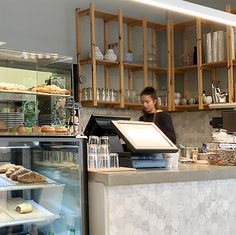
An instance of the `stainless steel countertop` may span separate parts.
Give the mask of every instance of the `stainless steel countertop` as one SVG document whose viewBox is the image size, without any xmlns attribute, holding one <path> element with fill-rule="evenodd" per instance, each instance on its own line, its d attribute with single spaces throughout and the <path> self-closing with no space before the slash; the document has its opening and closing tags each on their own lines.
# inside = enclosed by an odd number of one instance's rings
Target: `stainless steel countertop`
<svg viewBox="0 0 236 235">
<path fill-rule="evenodd" d="M 218 166 L 202 164 L 181 164 L 178 169 L 155 168 L 153 169 L 139 169 L 135 171 L 121 172 L 107 172 L 89 173 L 89 182 L 98 182 L 102 183 L 107 186 L 128 185 L 141 184 L 164 183 L 184 182 L 191 181 L 204 181 L 208 180 L 231 179 L 236 179 L 236 166 Z"/>
</svg>

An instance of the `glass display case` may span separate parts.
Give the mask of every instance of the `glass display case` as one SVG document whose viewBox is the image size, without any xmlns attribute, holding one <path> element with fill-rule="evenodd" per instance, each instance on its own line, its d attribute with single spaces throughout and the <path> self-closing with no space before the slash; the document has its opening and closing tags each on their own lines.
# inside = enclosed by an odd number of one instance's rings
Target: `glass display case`
<svg viewBox="0 0 236 235">
<path fill-rule="evenodd" d="M 31 134 L 44 135 L 74 135 L 79 128 L 72 128 L 72 124 L 78 124 L 79 106 L 74 104 L 73 95 L 73 71 L 72 58 L 50 53 L 37 53 L 17 51 L 10 49 L 0 48 L 0 131 L 8 135 L 27 135 Z"/>
<path fill-rule="evenodd" d="M 64 234 L 77 235 L 88 234 L 87 227 L 87 183 L 86 142 L 84 138 L 66 137 L 28 137 L 17 136 L 0 138 L 0 234 L 9 235 L 11 234 L 24 235 L 28 234 L 33 235 L 66 235 Z"/>
<path fill-rule="evenodd" d="M 72 234 L 81 235 L 88 234 L 87 227 L 87 171 L 86 150 L 86 142 L 84 137 L 79 134 L 79 117 L 80 105 L 73 100 L 73 71 L 72 58 L 50 53 L 40 53 L 24 52 L 0 47 L 0 235 L 24 234 L 39 235 L 59 235 Z"/>
</svg>

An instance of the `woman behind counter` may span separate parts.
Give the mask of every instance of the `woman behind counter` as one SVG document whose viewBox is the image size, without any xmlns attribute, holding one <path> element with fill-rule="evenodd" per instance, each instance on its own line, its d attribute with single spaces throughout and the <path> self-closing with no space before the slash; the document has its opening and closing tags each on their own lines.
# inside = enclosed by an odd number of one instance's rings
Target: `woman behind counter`
<svg viewBox="0 0 236 235">
<path fill-rule="evenodd" d="M 176 137 L 174 128 L 171 117 L 170 116 L 167 112 L 163 112 L 162 110 L 158 109 L 157 99 L 157 95 L 156 91 L 153 87 L 149 86 L 148 86 L 140 93 L 140 97 L 143 109 L 143 116 L 139 117 L 139 121 L 150 122 L 154 122 L 159 129 L 175 144 L 176 144 Z"/>
</svg>

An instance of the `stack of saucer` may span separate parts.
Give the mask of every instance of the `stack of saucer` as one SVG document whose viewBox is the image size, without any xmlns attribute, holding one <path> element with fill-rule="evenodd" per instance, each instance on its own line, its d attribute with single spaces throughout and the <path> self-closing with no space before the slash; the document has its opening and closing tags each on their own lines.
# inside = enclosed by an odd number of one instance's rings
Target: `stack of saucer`
<svg viewBox="0 0 236 235">
<path fill-rule="evenodd" d="M 12 128 L 20 126 L 18 125 L 23 125 L 23 114 L 18 112 L 13 112 L 9 113 L 0 113 L 0 120 L 4 122 L 7 127 L 8 128 Z"/>
</svg>

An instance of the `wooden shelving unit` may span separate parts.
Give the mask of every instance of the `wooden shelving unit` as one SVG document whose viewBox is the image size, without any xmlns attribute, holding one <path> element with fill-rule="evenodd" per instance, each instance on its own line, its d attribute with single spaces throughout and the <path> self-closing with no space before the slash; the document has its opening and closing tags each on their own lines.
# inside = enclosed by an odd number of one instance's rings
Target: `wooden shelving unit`
<svg viewBox="0 0 236 235">
<path fill-rule="evenodd" d="M 134 90 L 137 82 L 136 78 L 136 73 L 142 74 L 142 87 L 151 85 L 158 89 L 158 76 L 166 75 L 167 99 L 167 105 L 160 107 L 169 111 L 198 110 L 208 109 L 208 105 L 203 104 L 204 77 L 204 71 L 210 72 L 210 81 L 216 81 L 216 68 L 227 68 L 227 78 L 229 102 L 233 102 L 235 98 L 234 89 L 233 69 L 236 64 L 236 59 L 232 59 L 232 49 L 231 26 L 225 27 L 226 33 L 227 57 L 226 61 L 221 61 L 206 63 L 203 59 L 202 37 L 203 31 L 202 29 L 203 25 L 210 25 L 213 31 L 215 26 L 214 22 L 209 21 L 198 18 L 188 21 L 175 24 L 170 20 L 167 20 L 167 24 L 163 25 L 155 22 L 149 22 L 145 17 L 141 18 L 135 18 L 123 16 L 122 11 L 118 9 L 117 13 L 111 13 L 96 10 L 93 4 L 90 4 L 89 8 L 84 10 L 76 9 L 77 48 L 78 76 L 82 75 L 84 65 L 90 66 L 91 76 L 92 100 L 83 100 L 80 92 L 83 88 L 83 84 L 79 83 L 78 91 L 79 96 L 78 98 L 81 102 L 83 106 L 100 106 L 136 109 L 140 109 L 142 105 L 134 103 L 127 103 L 125 100 L 125 89 Z M 109 40 L 108 33 L 108 24 L 115 21 L 117 25 L 117 31 L 118 55 L 119 61 L 112 62 L 104 60 L 96 60 L 95 51 L 96 42 L 95 27 L 97 18 L 103 20 L 103 38 L 104 52 L 108 49 Z M 176 31 L 183 33 L 183 46 L 184 56 L 189 53 L 188 42 L 189 38 L 187 28 L 193 28 L 195 35 L 195 45 L 197 48 L 197 64 L 187 63 L 189 64 L 175 66 L 174 61 L 174 35 Z M 110 69 L 117 69 L 119 76 L 119 87 L 118 87 L 120 98 L 119 102 L 101 101 L 97 98 L 97 66 L 102 66 L 104 71 L 103 82 L 105 90 L 110 88 Z M 188 78 L 190 73 L 196 73 L 197 81 L 195 79 L 198 104 L 190 105 L 175 105 L 175 83 L 178 82 L 175 77 L 178 76 L 183 77 L 183 97 L 189 97 L 189 87 L 192 78 Z M 167 59 L 166 67 L 159 66 L 156 61 L 152 62 L 148 61 L 148 44 L 151 40 L 151 53 L 157 57 L 157 33 L 165 31 L 167 38 L 166 46 L 167 45 L 166 55 Z M 124 55 L 124 51 L 133 52 L 134 46 L 133 44 L 134 30 L 137 26 L 140 31 L 138 40 L 142 45 L 141 51 L 142 55 L 141 61 L 130 63 L 123 62 Z M 82 45 L 81 17 L 88 17 L 90 28 L 90 52 L 91 58 L 82 58 Z M 226 12 L 236 13 L 236 10 L 227 5 Z M 148 42 L 147 35 L 151 30 L 151 38 Z"/>
<path fill-rule="evenodd" d="M 157 74 L 167 74 L 167 68 L 159 67 L 156 63 L 148 64 L 147 51 L 147 31 L 151 29 L 152 33 L 152 53 L 156 55 L 156 39 L 155 35 L 157 32 L 166 30 L 166 26 L 164 25 L 153 22 L 148 22 L 144 17 L 139 19 L 123 16 L 122 11 L 118 10 L 116 14 L 96 10 L 94 5 L 90 4 L 89 8 L 84 10 L 76 9 L 77 48 L 78 76 L 78 82 L 80 77 L 83 73 L 84 65 L 90 66 L 91 76 L 92 98 L 91 100 L 83 100 L 81 93 L 83 86 L 79 81 L 78 94 L 80 94 L 78 98 L 81 102 L 83 106 L 103 106 L 125 108 L 137 108 L 141 109 L 141 105 L 139 104 L 125 102 L 125 89 L 134 90 L 136 81 L 134 78 L 137 72 L 142 73 L 143 81 L 142 87 L 148 86 L 148 73 L 152 73 L 152 85 L 157 89 Z M 104 51 L 108 50 L 108 24 L 111 22 L 116 22 L 118 35 L 117 41 L 118 43 L 118 55 L 119 61 L 112 62 L 104 60 L 96 60 L 95 50 L 96 42 L 95 27 L 97 19 L 102 19 L 103 23 L 103 39 Z M 120 98 L 119 102 L 102 101 L 98 100 L 97 93 L 97 66 L 103 66 L 104 73 L 103 80 L 104 88 L 106 89 L 110 88 L 110 69 L 116 68 L 119 72 L 119 87 L 116 89 L 120 91 Z M 124 55 L 124 45 L 126 45 L 128 53 L 133 51 L 133 32 L 135 27 L 138 27 L 141 31 L 139 39 L 142 43 L 142 63 L 127 63 L 123 61 Z M 83 48 L 82 43 L 82 33 L 81 31 L 82 17 L 86 17 L 89 18 L 90 32 L 90 58 L 85 58 L 81 57 Z M 124 27 L 127 27 L 126 40 L 124 43 Z"/>
<path fill-rule="evenodd" d="M 175 24 L 173 27 L 174 32 L 177 32 L 183 35 L 182 50 L 180 65 L 176 66 L 173 65 L 174 69 L 173 70 L 173 74 L 174 80 L 173 84 L 179 81 L 176 78 L 177 75 L 183 77 L 183 91 L 180 97 L 187 98 L 185 99 L 190 98 L 189 91 L 189 86 L 192 82 L 190 77 L 189 79 L 189 72 L 194 72 L 198 73 L 199 66 L 198 62 L 197 64 L 193 64 L 193 57 L 191 61 L 190 56 L 190 54 L 189 56 L 191 49 L 190 51 L 189 44 L 189 32 L 186 31 L 190 27 L 195 29 L 195 46 L 199 46 L 197 38 L 197 21 L 195 20 L 192 20 L 184 22 Z M 178 111 L 193 110 L 198 109 L 201 104 L 185 105 L 175 105 L 175 101 L 173 101 L 173 105 L 172 110 Z M 175 86 L 174 84 L 173 92 L 173 98 L 175 93 L 180 91 L 175 91 Z M 172 48 L 173 54 L 174 54 L 174 48 Z M 200 83 L 199 82 L 199 78 L 198 76 L 198 83 Z M 198 90 L 199 88 L 199 84 L 198 85 Z M 175 40 L 173 37 L 173 41 Z"/>
<path fill-rule="evenodd" d="M 181 23 L 174 25 L 174 29 L 179 31 L 183 33 L 183 47 L 185 52 L 188 39 L 186 32 L 187 27 L 194 27 L 196 32 L 197 61 L 197 65 L 189 65 L 179 66 L 174 68 L 174 74 L 183 76 L 184 92 L 183 96 L 188 98 L 188 88 L 189 80 L 188 73 L 196 71 L 197 80 L 197 84 L 198 104 L 190 105 L 176 105 L 172 110 L 185 110 L 198 109 L 202 110 L 204 109 L 208 109 L 208 105 L 203 104 L 203 89 L 204 91 L 203 82 L 203 71 L 210 71 L 210 78 L 209 87 L 211 87 L 211 82 L 216 81 L 216 70 L 224 67 L 227 71 L 227 82 L 228 86 L 227 91 L 228 89 L 229 103 L 233 102 L 234 98 L 233 91 L 233 67 L 236 63 L 236 60 L 232 60 L 232 49 L 231 26 L 225 26 L 226 36 L 226 41 L 227 53 L 226 60 L 208 63 L 204 62 L 203 59 L 202 37 L 203 33 L 202 29 L 203 25 L 210 25 L 213 31 L 216 23 L 204 20 L 197 18 L 197 19 L 186 22 Z M 228 5 L 226 8 L 226 12 L 233 12 Z"/>
</svg>

